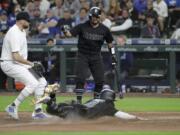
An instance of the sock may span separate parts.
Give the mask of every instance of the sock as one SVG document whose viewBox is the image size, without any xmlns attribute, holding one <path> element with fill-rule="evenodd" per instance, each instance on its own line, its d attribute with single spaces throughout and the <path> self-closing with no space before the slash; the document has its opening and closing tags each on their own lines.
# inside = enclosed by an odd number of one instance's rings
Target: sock
<svg viewBox="0 0 180 135">
<path fill-rule="evenodd" d="M 82 102 L 82 95 L 77 95 L 77 101 L 80 105 Z"/>
<path fill-rule="evenodd" d="M 31 94 L 26 90 L 28 89 L 23 89 L 16 99 L 14 101 L 12 104 L 13 106 L 17 106 L 17 107 L 23 102 L 25 98 L 29 96 Z"/>
<path fill-rule="evenodd" d="M 40 109 L 42 110 L 42 103 L 39 103 L 35 104 L 35 110 Z M 36 101 L 42 97 L 43 96 L 36 96 L 35 99 L 36 97 Z"/>
<path fill-rule="evenodd" d="M 75 89 L 75 91 L 77 98 L 77 102 L 81 104 L 82 102 L 82 97 L 84 90 L 85 89 Z"/>
</svg>

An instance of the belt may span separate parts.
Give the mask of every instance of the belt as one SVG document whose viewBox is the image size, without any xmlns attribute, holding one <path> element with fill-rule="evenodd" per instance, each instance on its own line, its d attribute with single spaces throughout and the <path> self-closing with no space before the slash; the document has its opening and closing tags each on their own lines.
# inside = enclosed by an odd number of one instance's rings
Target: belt
<svg viewBox="0 0 180 135">
<path fill-rule="evenodd" d="M 4 62 L 4 60 L 0 60 L 0 62 Z"/>
</svg>

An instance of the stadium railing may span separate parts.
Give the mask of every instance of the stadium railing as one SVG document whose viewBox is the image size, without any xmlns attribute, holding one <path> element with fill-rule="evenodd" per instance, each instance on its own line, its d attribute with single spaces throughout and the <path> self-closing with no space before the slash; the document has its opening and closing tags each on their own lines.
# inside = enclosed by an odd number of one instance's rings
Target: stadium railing
<svg viewBox="0 0 180 135">
<path fill-rule="evenodd" d="M 117 46 L 117 51 L 120 52 L 167 52 L 169 55 L 169 82 L 172 92 L 175 92 L 176 90 L 176 83 L 175 85 L 176 79 L 176 52 L 180 52 L 180 40 L 168 39 L 146 39 L 138 38 L 134 38 L 132 39 L 127 39 L 126 41 L 126 45 L 124 46 Z M 75 38 L 71 38 L 69 39 L 57 40 L 55 44 L 57 44 L 51 48 L 50 47 L 50 51 L 59 52 L 60 54 L 61 59 L 60 66 L 60 73 L 61 73 L 60 77 L 62 89 L 66 89 L 66 64 L 64 64 L 66 61 L 66 52 L 76 52 L 77 50 L 76 43 L 77 45 L 77 39 Z M 28 47 L 29 51 L 34 52 L 42 52 L 47 51 L 46 44 L 46 40 L 48 39 L 29 39 L 28 42 L 29 46 Z M 107 47 L 103 45 L 102 50 L 104 52 L 108 51 Z M 2 38 L 0 41 L 0 48 L 2 44 Z M 114 44 L 116 44 L 115 41 Z M 118 68 L 119 70 L 121 69 L 119 68 Z"/>
</svg>

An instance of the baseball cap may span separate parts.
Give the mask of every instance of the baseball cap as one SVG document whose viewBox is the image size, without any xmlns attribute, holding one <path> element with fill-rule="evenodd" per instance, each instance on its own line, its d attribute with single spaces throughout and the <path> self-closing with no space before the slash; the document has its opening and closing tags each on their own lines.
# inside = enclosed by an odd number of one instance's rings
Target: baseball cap
<svg viewBox="0 0 180 135">
<path fill-rule="evenodd" d="M 26 12 L 19 12 L 16 17 L 16 20 L 27 20 L 25 21 L 30 22 L 30 17 L 28 13 Z"/>
</svg>

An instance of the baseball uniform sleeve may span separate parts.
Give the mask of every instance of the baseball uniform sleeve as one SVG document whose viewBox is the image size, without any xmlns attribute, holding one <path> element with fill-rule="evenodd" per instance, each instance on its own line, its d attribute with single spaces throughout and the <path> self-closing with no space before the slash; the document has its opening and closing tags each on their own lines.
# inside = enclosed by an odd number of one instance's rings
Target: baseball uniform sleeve
<svg viewBox="0 0 180 135">
<path fill-rule="evenodd" d="M 113 41 L 113 37 L 109 29 L 108 28 L 105 36 L 105 39 L 107 43 L 112 43 Z"/>
<path fill-rule="evenodd" d="M 21 39 L 19 36 L 19 34 L 15 33 L 11 33 L 9 40 L 10 48 L 11 48 L 11 52 L 19 52 L 20 51 Z"/>
<path fill-rule="evenodd" d="M 70 30 L 70 33 L 74 36 L 76 36 L 80 34 L 82 26 L 82 24 L 80 24 L 76 26 Z"/>
</svg>

